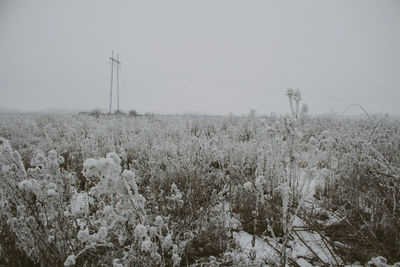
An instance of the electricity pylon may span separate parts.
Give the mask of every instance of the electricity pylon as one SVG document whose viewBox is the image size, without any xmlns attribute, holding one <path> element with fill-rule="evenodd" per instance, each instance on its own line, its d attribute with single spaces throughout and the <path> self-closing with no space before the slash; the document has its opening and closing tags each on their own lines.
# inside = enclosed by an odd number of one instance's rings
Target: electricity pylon
<svg viewBox="0 0 400 267">
<path fill-rule="evenodd" d="M 112 56 L 108 59 L 110 59 L 111 67 L 111 74 L 110 93 L 110 99 L 109 112 L 111 115 L 112 107 L 112 99 L 113 83 L 114 65 L 114 64 L 116 65 L 117 77 L 117 111 L 119 111 L 119 71 L 121 63 L 119 60 L 119 54 L 117 55 L 117 59 L 114 58 L 114 53 L 112 50 Z"/>
</svg>

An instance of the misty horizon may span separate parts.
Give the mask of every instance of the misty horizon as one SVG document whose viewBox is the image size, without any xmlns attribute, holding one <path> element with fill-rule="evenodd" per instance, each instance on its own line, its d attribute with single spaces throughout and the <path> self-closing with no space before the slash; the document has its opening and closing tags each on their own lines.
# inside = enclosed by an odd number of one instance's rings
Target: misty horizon
<svg viewBox="0 0 400 267">
<path fill-rule="evenodd" d="M 328 4 L 315 1 L 292 2 L 288 1 L 227 1 L 192 3 L 183 1 L 145 2 L 70 1 L 57 3 L 46 0 L 33 2 L 4 0 L 0 4 L 0 40 L 2 44 L 0 68 L 0 107 L 25 111 L 56 109 L 87 111 L 97 108 L 108 110 L 110 89 L 110 68 L 109 59 L 112 50 L 119 54 L 121 62 L 120 79 L 121 110 L 127 111 L 133 109 L 141 113 L 148 112 L 162 114 L 194 113 L 214 115 L 245 114 L 252 108 L 260 114 L 285 114 L 289 111 L 285 92 L 287 88 L 299 88 L 302 93 L 302 101 L 308 104 L 311 114 L 341 113 L 353 104 L 360 104 L 370 113 L 400 114 L 400 34 L 400 4 L 395 1 L 376 2 L 372 1 L 337 1 Z M 360 109 L 352 108 L 347 112 L 361 114 Z M 114 91 L 113 112 L 117 105 Z"/>
</svg>

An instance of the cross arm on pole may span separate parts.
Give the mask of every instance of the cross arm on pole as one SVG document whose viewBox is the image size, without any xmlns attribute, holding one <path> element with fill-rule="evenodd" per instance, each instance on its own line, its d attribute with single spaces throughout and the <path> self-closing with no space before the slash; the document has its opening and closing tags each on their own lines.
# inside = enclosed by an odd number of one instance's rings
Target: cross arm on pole
<svg viewBox="0 0 400 267">
<path fill-rule="evenodd" d="M 116 64 L 120 64 L 122 63 L 118 60 L 112 57 L 108 58 L 113 62 L 118 63 Z"/>
</svg>

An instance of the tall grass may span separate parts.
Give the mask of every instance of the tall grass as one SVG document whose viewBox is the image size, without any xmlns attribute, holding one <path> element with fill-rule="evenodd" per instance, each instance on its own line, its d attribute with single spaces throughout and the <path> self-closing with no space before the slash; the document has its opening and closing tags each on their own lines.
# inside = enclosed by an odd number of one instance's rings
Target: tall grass
<svg viewBox="0 0 400 267">
<path fill-rule="evenodd" d="M 114 266 L 136 264 L 175 266 L 200 263 L 215 256 L 217 261 L 232 265 L 251 264 L 251 256 L 246 262 L 223 253 L 238 251 L 231 232 L 241 230 L 276 241 L 272 244 L 280 258 L 271 260 L 270 264 L 297 264 L 290 252 L 290 244 L 297 234 L 294 220 L 301 219 L 308 228 L 321 234 L 334 255 L 343 263 L 366 262 L 377 255 L 384 256 L 390 263 L 399 260 L 400 222 L 399 174 L 400 162 L 400 123 L 393 121 L 374 121 L 308 118 L 306 114 L 307 108 L 300 108 L 300 94 L 288 91 L 292 98 L 292 116 L 259 118 L 254 112 L 245 117 L 182 117 L 142 116 L 133 120 L 127 116 L 97 117 L 85 115 L 35 115 L 1 114 L 0 121 L 1 151 L 0 155 L 1 173 L 1 252 L 2 261 L 12 265 L 30 261 L 40 265 L 85 264 L 96 265 L 102 263 Z M 226 225 L 226 216 L 238 217 L 241 225 L 238 230 Z M 81 212 L 71 210 L 78 198 L 86 200 Z M 326 222 L 333 215 L 338 219 L 333 223 Z M 324 264 L 323 260 L 315 257 L 314 261 Z M 116 217 L 120 223 L 111 224 Z"/>
</svg>

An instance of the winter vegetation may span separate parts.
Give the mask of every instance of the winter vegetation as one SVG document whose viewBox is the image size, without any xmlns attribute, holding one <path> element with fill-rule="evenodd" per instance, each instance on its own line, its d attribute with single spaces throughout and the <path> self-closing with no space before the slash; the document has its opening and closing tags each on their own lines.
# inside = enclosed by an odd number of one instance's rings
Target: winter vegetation
<svg viewBox="0 0 400 267">
<path fill-rule="evenodd" d="M 307 105 L 301 103 L 300 91 L 288 89 L 287 94 L 291 115 L 262 117 L 251 111 L 247 116 L 206 117 L 198 116 L 140 116 L 133 110 L 127 114 L 106 115 L 98 111 L 73 115 L 61 114 L 0 114 L 0 266 L 289 266 L 400 266 L 400 231 L 400 122 L 383 116 L 367 116 L 363 119 L 353 120 L 328 117 L 309 118 Z"/>
</svg>

